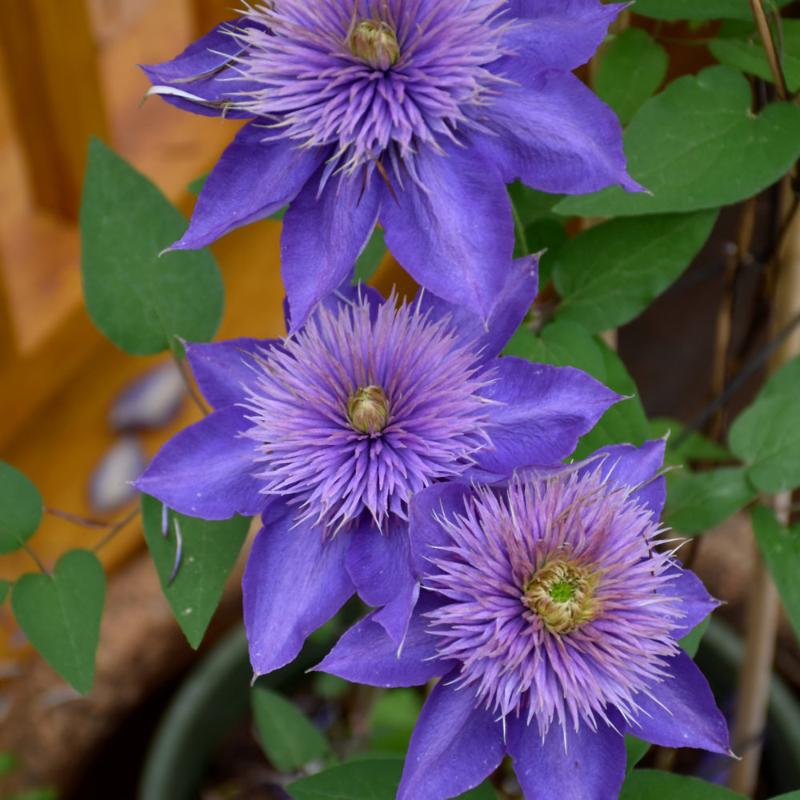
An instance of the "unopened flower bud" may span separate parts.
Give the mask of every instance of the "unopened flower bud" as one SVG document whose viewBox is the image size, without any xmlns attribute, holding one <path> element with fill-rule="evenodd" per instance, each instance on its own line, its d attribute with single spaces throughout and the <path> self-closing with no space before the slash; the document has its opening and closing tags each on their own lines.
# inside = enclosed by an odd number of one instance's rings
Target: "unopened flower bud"
<svg viewBox="0 0 800 800">
<path fill-rule="evenodd" d="M 358 22 L 350 35 L 348 43 L 352 53 L 377 69 L 386 70 L 396 63 L 400 56 L 400 49 L 396 34 L 391 25 L 382 21 L 369 19 Z"/>
<path fill-rule="evenodd" d="M 354 429 L 360 432 L 373 434 L 382 431 L 387 425 L 389 414 L 389 403 L 385 393 L 380 386 L 371 385 L 359 388 L 350 395 L 348 402 L 348 418 Z"/>
</svg>

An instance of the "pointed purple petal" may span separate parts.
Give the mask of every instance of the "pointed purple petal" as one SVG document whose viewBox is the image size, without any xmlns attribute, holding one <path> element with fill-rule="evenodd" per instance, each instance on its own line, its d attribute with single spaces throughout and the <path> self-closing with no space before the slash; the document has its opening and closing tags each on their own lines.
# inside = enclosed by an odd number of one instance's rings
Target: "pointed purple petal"
<svg viewBox="0 0 800 800">
<path fill-rule="evenodd" d="M 346 535 L 324 541 L 319 528 L 301 526 L 294 527 L 294 510 L 279 502 L 264 515 L 264 527 L 256 538 L 249 556 L 243 580 L 244 618 L 253 669 L 256 675 L 266 674 L 287 664 L 299 654 L 307 636 L 333 617 L 352 595 L 354 588 L 345 567 Z"/>
<path fill-rule="evenodd" d="M 359 255 L 369 240 L 378 217 L 380 194 L 374 180 L 365 188 L 359 178 L 345 177 L 330 179 L 319 196 L 318 189 L 322 175 L 321 170 L 303 188 L 292 203 L 285 217 L 281 245 L 282 274 L 290 306 L 293 331 L 302 325 L 314 306 L 352 276 Z"/>
<path fill-rule="evenodd" d="M 625 776 L 626 754 L 623 736 L 600 719 L 597 723 L 598 731 L 592 731 L 583 721 L 577 733 L 572 727 L 563 728 L 554 721 L 543 742 L 536 725 L 526 725 L 523 719 L 508 718 L 508 751 L 512 758 L 516 775 L 526 798 L 551 797 L 568 798 L 572 800 L 613 800 L 617 798 Z"/>
<path fill-rule="evenodd" d="M 630 191 L 640 191 L 641 187 L 628 176 L 623 148 L 621 125 L 613 111 L 601 101 L 576 77 L 568 73 L 548 72 L 524 78 L 524 85 L 509 85 L 494 102 L 491 113 L 498 132 L 496 136 L 482 135 L 476 138 L 476 146 L 486 159 L 498 165 L 507 183 L 517 179 L 538 190 L 553 193 L 580 194 L 593 192 L 617 183 Z M 519 75 L 514 80 L 523 80 Z"/>
<path fill-rule="evenodd" d="M 413 616 L 404 642 L 401 648 L 388 636 L 384 628 L 376 621 L 374 612 L 359 622 L 343 635 L 331 651 L 316 669 L 356 683 L 387 688 L 405 687 L 422 685 L 449 672 L 453 667 L 452 662 L 438 660 L 435 647 L 436 637 L 427 632 L 427 623 L 424 613 L 432 608 L 433 599 L 424 594 Z"/>
<path fill-rule="evenodd" d="M 430 570 L 430 559 L 441 556 L 436 549 L 450 545 L 448 534 L 436 520 L 436 517 L 452 518 L 453 514 L 463 511 L 465 498 L 470 495 L 470 486 L 466 483 L 451 482 L 435 484 L 416 494 L 410 506 L 409 521 L 409 531 L 412 560 L 417 576 L 424 576 Z"/>
<path fill-rule="evenodd" d="M 256 455 L 253 441 L 239 435 L 250 426 L 245 419 L 243 409 L 233 406 L 215 412 L 180 432 L 165 444 L 135 484 L 137 489 L 155 497 L 169 507 L 183 514 L 210 520 L 224 520 L 236 515 L 252 516 L 262 511 L 269 502 L 267 497 L 260 493 L 261 483 L 252 476 Z"/>
<path fill-rule="evenodd" d="M 348 571 L 360 598 L 369 606 L 383 607 L 378 620 L 398 646 L 403 640 L 411 614 L 418 595 L 418 583 L 413 573 L 410 558 L 410 545 L 407 525 L 401 522 L 390 526 L 383 532 L 379 531 L 370 518 L 350 533 L 346 564 Z"/>
<path fill-rule="evenodd" d="M 516 260 L 505 286 L 497 298 L 486 322 L 478 315 L 459 305 L 455 305 L 439 298 L 430 292 L 423 292 L 420 301 L 421 309 L 430 309 L 433 319 L 448 317 L 453 320 L 453 327 L 461 340 L 479 350 L 485 361 L 497 356 L 522 322 L 534 302 L 538 288 L 538 256 L 532 256 Z"/>
<path fill-rule="evenodd" d="M 218 409 L 241 402 L 246 393 L 246 388 L 253 387 L 257 373 L 253 368 L 256 358 L 263 358 L 270 349 L 281 344 L 276 340 L 265 340 L 250 338 L 239 338 L 222 342 L 191 344 L 187 345 L 186 352 L 197 385 L 204 397 L 213 407 Z"/>
<path fill-rule="evenodd" d="M 526 71 L 539 72 L 549 69 L 572 70 L 586 63 L 593 55 L 606 36 L 609 26 L 626 4 L 604 4 L 597 0 L 509 0 L 510 16 L 516 17 L 521 21 L 509 30 L 503 43 L 514 52 L 513 59 L 522 62 Z"/>
<path fill-rule="evenodd" d="M 423 149 L 416 158 L 419 185 L 406 175 L 403 188 L 394 180 L 395 198 L 387 193 L 380 210 L 386 243 L 393 254 L 418 283 L 439 296 L 466 307 L 486 320 L 512 274 L 514 237 L 510 202 L 501 176 L 495 167 L 482 161 L 470 150 L 453 146 L 442 156 Z"/>
<path fill-rule="evenodd" d="M 631 495 L 635 500 L 650 509 L 657 518 L 661 515 L 666 498 L 666 483 L 664 477 L 656 477 L 663 466 L 666 443 L 663 439 L 647 441 L 640 448 L 628 444 L 609 446 L 598 451 L 587 459 L 587 466 L 581 471 L 593 471 L 599 468 L 612 484 L 639 488 Z"/>
<path fill-rule="evenodd" d="M 680 620 L 674 634 L 676 639 L 682 638 L 687 635 L 720 605 L 720 601 L 709 594 L 702 582 L 695 573 L 689 570 L 679 568 L 675 566 L 669 572 L 677 577 L 666 585 L 663 590 L 671 596 L 679 596 L 682 600 L 682 608 L 686 615 Z"/>
<path fill-rule="evenodd" d="M 455 676 L 453 672 L 434 688 L 424 705 L 412 736 L 396 800 L 448 800 L 478 785 L 499 766 L 505 754 L 501 725 L 490 712 L 476 705 L 477 701 L 473 692 L 468 689 L 457 690 L 447 683 Z"/>
<path fill-rule="evenodd" d="M 478 453 L 476 459 L 480 468 L 508 476 L 517 468 L 528 465 L 553 463 L 562 460 L 573 452 L 579 438 L 593 427 L 609 407 L 620 400 L 619 396 L 587 374 L 577 369 L 536 364 L 513 357 L 502 357 L 495 362 L 495 381 L 484 394 L 498 405 L 489 405 L 491 426 L 488 430 L 493 446 Z"/>
<path fill-rule="evenodd" d="M 302 150 L 289 140 L 263 141 L 269 133 L 254 122 L 242 129 L 232 143 L 225 151 L 204 185 L 186 233 L 171 249 L 198 249 L 208 245 L 233 229 L 267 217 L 286 205 L 294 198 L 313 174 L 324 157 L 324 152 L 318 149 Z"/>
<path fill-rule="evenodd" d="M 661 746 L 679 748 L 684 747 L 701 749 L 726 755 L 730 753 L 729 733 L 724 716 L 717 707 L 707 680 L 689 656 L 682 652 L 670 660 L 668 668 L 673 677 L 652 686 L 651 690 L 657 701 L 642 694 L 636 696 L 636 700 L 642 711 L 633 723 L 628 725 L 628 732 L 637 737 Z"/>
</svg>

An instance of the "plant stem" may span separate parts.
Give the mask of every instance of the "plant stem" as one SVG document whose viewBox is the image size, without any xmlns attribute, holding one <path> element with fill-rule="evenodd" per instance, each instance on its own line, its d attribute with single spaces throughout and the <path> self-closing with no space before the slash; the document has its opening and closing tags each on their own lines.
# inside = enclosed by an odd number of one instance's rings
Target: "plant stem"
<svg viewBox="0 0 800 800">
<path fill-rule="evenodd" d="M 93 551 L 96 553 L 102 550 L 108 544 L 131 522 L 139 516 L 140 510 L 138 505 L 118 522 L 113 525 L 105 536 L 94 546 Z"/>
<path fill-rule="evenodd" d="M 186 365 L 185 359 L 180 357 L 172 348 L 171 350 L 172 356 L 179 370 L 186 388 L 190 396 L 195 404 L 204 416 L 208 416 L 210 411 L 197 391 L 195 385 L 193 378 Z"/>
<path fill-rule="evenodd" d="M 780 58 L 776 48 L 766 13 L 763 6 L 763 0 L 750 0 L 750 5 L 756 26 L 764 47 L 767 59 L 775 81 L 776 90 L 779 98 L 785 101 L 790 97 Z"/>
<path fill-rule="evenodd" d="M 46 507 L 45 512 L 53 516 L 80 526 L 88 528 L 104 530 L 112 526 L 113 523 L 109 523 L 75 514 L 55 508 Z"/>
<path fill-rule="evenodd" d="M 43 574 L 48 575 L 49 573 L 41 560 L 34 550 L 27 544 L 23 544 L 22 548 L 35 563 L 37 567 Z"/>
</svg>

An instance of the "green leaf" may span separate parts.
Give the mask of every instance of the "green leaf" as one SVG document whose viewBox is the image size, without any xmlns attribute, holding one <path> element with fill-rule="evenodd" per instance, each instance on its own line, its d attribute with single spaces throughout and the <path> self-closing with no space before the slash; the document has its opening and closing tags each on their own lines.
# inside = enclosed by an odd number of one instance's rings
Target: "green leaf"
<svg viewBox="0 0 800 800">
<path fill-rule="evenodd" d="M 772 798 L 772 800 L 800 800 L 800 790 L 794 791 L 789 793 L 780 795 Z"/>
<path fill-rule="evenodd" d="M 693 461 L 699 461 L 716 462 L 733 460 L 733 456 L 727 449 L 697 432 L 692 432 L 678 445 L 674 444 L 683 436 L 684 426 L 679 421 L 669 418 L 654 418 L 649 421 L 651 438 L 661 438 L 668 435 L 666 462 L 672 464 L 687 464 Z"/>
<path fill-rule="evenodd" d="M 356 265 L 354 282 L 366 282 L 371 278 L 378 268 L 387 251 L 383 231 L 376 227 L 372 235 L 365 248 L 358 259 Z"/>
<path fill-rule="evenodd" d="M 371 739 L 370 748 L 375 751 L 406 753 L 409 741 L 422 707 L 422 698 L 419 692 L 412 689 L 397 689 L 381 695 L 373 706 L 370 717 Z"/>
<path fill-rule="evenodd" d="M 18 765 L 18 762 L 13 753 L 7 752 L 0 752 L 0 776 L 5 776 L 14 772 Z"/>
<path fill-rule="evenodd" d="M 713 55 L 722 63 L 756 76 L 766 81 L 775 82 L 759 34 L 754 30 L 745 35 L 739 36 L 723 36 L 712 41 L 709 47 Z M 781 47 L 783 71 L 790 91 L 795 92 L 800 88 L 800 20 L 787 20 L 781 21 Z"/>
<path fill-rule="evenodd" d="M 314 693 L 326 699 L 333 700 L 343 697 L 350 688 L 350 684 L 346 681 L 336 676 L 325 673 L 315 673 L 312 678 L 312 684 Z"/>
<path fill-rule="evenodd" d="M 8 800 L 58 800 L 58 796 L 55 790 L 51 789 L 34 789 L 32 790 L 28 790 L 15 794 L 8 798 Z"/>
<path fill-rule="evenodd" d="M 224 291 L 220 273 L 212 256 L 207 250 L 160 253 L 184 234 L 186 221 L 153 184 L 97 139 L 91 142 L 81 213 L 82 264 L 84 294 L 88 312 L 99 329 L 113 342 L 128 353 L 142 355 L 154 354 L 175 346 L 176 336 L 193 342 L 211 340 L 223 315 Z"/>
<path fill-rule="evenodd" d="M 303 778 L 288 785 L 285 789 L 294 800 L 395 800 L 403 766 L 403 757 L 385 757 L 376 758 L 362 757 L 335 766 L 309 777 Z M 456 800 L 496 800 L 496 796 L 490 785 L 485 783 L 475 789 L 460 796 Z"/>
<path fill-rule="evenodd" d="M 748 465 L 748 477 L 755 487 L 764 492 L 773 493 L 792 490 L 800 486 L 800 405 L 796 396 L 770 395 L 760 396 L 753 405 L 738 417 L 730 431 L 729 442 L 732 452 Z"/>
<path fill-rule="evenodd" d="M 676 473 L 671 474 L 665 514 L 665 524 L 686 535 L 701 534 L 728 518 L 753 500 L 757 493 L 749 481 L 746 468 L 738 467 L 725 467 L 717 469 L 681 475 Z"/>
<path fill-rule="evenodd" d="M 629 735 L 625 735 L 626 757 L 626 773 L 630 774 L 638 763 L 642 760 L 651 747 L 650 743 Z"/>
<path fill-rule="evenodd" d="M 752 20 L 752 12 L 748 0 L 637 0 L 634 10 L 639 15 L 660 19 L 673 20 L 692 19 L 690 20 L 724 18 L 748 20 Z M 774 7 L 781 7 L 789 4 L 793 0 L 766 0 Z"/>
<path fill-rule="evenodd" d="M 798 579 L 800 572 L 800 526 L 796 526 L 789 531 L 781 525 L 770 510 L 761 506 L 754 509 L 752 515 L 753 527 L 759 548 L 777 587 L 784 607 L 797 637 L 800 638 L 800 583 Z"/>
<path fill-rule="evenodd" d="M 563 299 L 557 313 L 557 319 L 579 322 L 593 333 L 609 330 L 626 323 L 640 314 L 683 273 L 709 238 L 719 213 L 714 210 L 682 215 L 659 215 L 613 220 L 591 228 L 566 244 L 559 253 L 554 270 L 555 285 Z"/>
<path fill-rule="evenodd" d="M 800 356 L 789 361 L 769 377 L 759 393 L 759 398 L 784 397 L 795 397 L 800 396 Z"/>
<path fill-rule="evenodd" d="M 73 550 L 64 555 L 58 562 L 52 575 L 25 574 L 15 583 L 12 594 L 12 609 L 18 624 L 31 643 L 51 666 L 78 691 L 85 694 L 91 689 L 95 671 L 95 659 L 106 587 L 106 581 L 102 566 L 94 554 L 84 550 Z"/>
<path fill-rule="evenodd" d="M 278 694 L 265 688 L 256 685 L 251 694 L 251 704 L 260 742 L 265 753 L 273 765 L 282 772 L 291 772 L 325 756 L 329 749 L 328 743 L 324 736 L 296 706 Z"/>
<path fill-rule="evenodd" d="M 11 582 L 7 580 L 0 580 L 0 606 L 4 603 L 7 596 L 12 586 Z"/>
<path fill-rule="evenodd" d="M 564 199 L 553 209 L 560 214 L 606 217 L 694 211 L 732 204 L 754 195 L 779 180 L 792 166 L 800 154 L 800 108 L 787 103 L 772 103 L 758 116 L 753 115 L 750 85 L 743 75 L 727 67 L 717 66 L 705 70 L 697 76 L 685 76 L 670 84 L 665 91 L 645 103 L 636 114 L 625 132 L 625 145 L 631 175 L 653 194 L 629 193 L 616 186 L 593 195 Z"/>
<path fill-rule="evenodd" d="M 601 54 L 594 86 L 596 93 L 615 110 L 623 125 L 627 124 L 641 105 L 657 91 L 666 76 L 669 58 L 665 50 L 645 31 L 639 28 L 628 28 L 614 38 Z"/>
<path fill-rule="evenodd" d="M 696 655 L 703 637 L 710 623 L 710 617 L 707 617 L 699 624 L 686 636 L 679 642 L 682 648 L 693 659 Z"/>
<path fill-rule="evenodd" d="M 650 770 L 636 770 L 628 777 L 622 789 L 619 800 L 677 800 L 733 800 L 744 797 L 716 784 L 708 783 L 696 778 L 669 773 Z"/>
<path fill-rule="evenodd" d="M 39 527 L 43 511 L 43 501 L 39 490 L 25 475 L 5 462 L 0 461 L 0 554 L 10 553 L 22 547 Z"/>
<path fill-rule="evenodd" d="M 142 495 L 142 519 L 145 537 L 165 595 L 184 634 L 192 647 L 197 648 L 200 644 L 222 594 L 227 579 L 235 563 L 248 532 L 250 520 L 240 517 L 220 522 L 208 521 L 169 512 L 169 536 L 162 535 L 163 505 L 153 498 Z M 179 564 L 177 560 L 177 527 L 180 531 L 182 550 Z M 178 567 L 174 579 L 170 581 L 177 563 Z"/>
</svg>

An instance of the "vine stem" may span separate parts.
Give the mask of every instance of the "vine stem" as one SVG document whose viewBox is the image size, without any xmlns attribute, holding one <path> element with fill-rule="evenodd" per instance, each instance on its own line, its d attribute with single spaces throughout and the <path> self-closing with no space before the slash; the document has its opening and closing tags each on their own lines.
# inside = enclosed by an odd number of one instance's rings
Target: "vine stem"
<svg viewBox="0 0 800 800">
<path fill-rule="evenodd" d="M 33 549 L 26 543 L 22 545 L 22 548 L 27 555 L 34 561 L 38 569 L 45 575 L 50 575 L 47 569 L 42 561 Z"/>
<path fill-rule="evenodd" d="M 113 525 L 105 536 L 92 548 L 95 553 L 101 551 L 107 545 L 131 522 L 139 516 L 140 510 L 138 505 L 118 522 Z"/>
<path fill-rule="evenodd" d="M 746 746 L 740 761 L 733 767 L 729 785 L 735 791 L 752 797 L 757 784 L 779 620 L 780 598 L 765 564 L 756 549 L 748 601 L 744 658 L 739 679 L 733 737 L 733 747 Z M 786 238 L 786 245 L 779 254 L 780 273 L 774 295 L 776 303 L 772 326 L 780 328 L 800 311 L 800 222 L 795 219 Z M 785 340 L 770 364 L 770 372 L 777 370 L 800 352 L 800 338 L 796 330 Z M 790 522 L 792 499 L 790 493 L 782 493 L 774 498 L 773 507 L 782 526 Z M 787 196 L 789 186 L 786 181 Z"/>
<path fill-rule="evenodd" d="M 784 101 L 789 98 L 789 92 L 781 62 L 770 28 L 768 18 L 763 5 L 763 0 L 750 0 L 751 9 L 758 32 L 763 44 L 769 65 L 775 81 L 776 90 L 779 98 Z"/>
<path fill-rule="evenodd" d="M 194 403 L 204 416 L 208 416 L 210 411 L 197 391 L 193 378 L 187 366 L 185 358 L 182 358 L 171 348 L 171 354 L 176 365 L 179 370 L 185 386 L 191 398 Z"/>
</svg>

